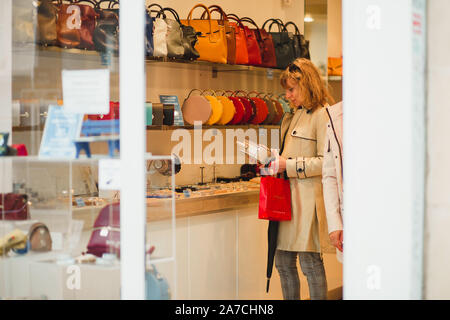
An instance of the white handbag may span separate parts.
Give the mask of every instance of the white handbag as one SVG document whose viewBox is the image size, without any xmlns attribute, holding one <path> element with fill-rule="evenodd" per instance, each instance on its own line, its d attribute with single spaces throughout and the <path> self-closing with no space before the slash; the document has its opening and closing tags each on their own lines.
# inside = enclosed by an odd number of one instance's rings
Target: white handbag
<svg viewBox="0 0 450 320">
<path fill-rule="evenodd" d="M 160 18 L 156 18 L 154 22 L 154 31 L 153 35 L 154 49 L 154 53 L 153 53 L 155 57 L 167 57 L 167 42 L 166 38 L 167 34 L 167 24 L 164 20 Z"/>
</svg>

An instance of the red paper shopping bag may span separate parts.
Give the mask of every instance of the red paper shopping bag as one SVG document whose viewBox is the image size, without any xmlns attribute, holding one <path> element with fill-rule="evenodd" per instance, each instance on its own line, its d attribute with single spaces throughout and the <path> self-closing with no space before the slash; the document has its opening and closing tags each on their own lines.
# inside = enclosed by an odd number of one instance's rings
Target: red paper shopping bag
<svg viewBox="0 0 450 320">
<path fill-rule="evenodd" d="M 259 210 L 259 219 L 264 219 L 274 221 L 280 221 L 291 220 L 291 194 L 289 180 L 268 176 L 264 177 L 261 177 L 260 187 Z"/>
</svg>

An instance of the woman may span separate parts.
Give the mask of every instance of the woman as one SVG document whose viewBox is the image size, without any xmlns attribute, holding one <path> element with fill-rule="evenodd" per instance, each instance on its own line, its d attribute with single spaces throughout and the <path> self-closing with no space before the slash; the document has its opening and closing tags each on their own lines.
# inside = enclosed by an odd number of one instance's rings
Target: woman
<svg viewBox="0 0 450 320">
<path fill-rule="evenodd" d="M 292 220 L 279 222 L 275 260 L 275 264 L 280 276 L 283 295 L 285 300 L 300 299 L 300 283 L 296 264 L 296 260 L 298 255 L 302 271 L 307 278 L 311 300 L 320 299 L 327 299 L 327 284 L 322 256 L 323 252 L 333 252 L 328 236 L 321 179 L 324 144 L 326 139 L 326 124 L 328 119 L 324 107 L 334 102 L 328 91 L 317 68 L 307 59 L 297 59 L 281 74 L 281 84 L 286 91 L 286 98 L 290 101 L 292 110 L 284 116 L 281 126 L 281 146 L 280 155 L 271 166 L 278 169 L 277 173 L 283 173 L 290 181 L 292 205 Z"/>
<path fill-rule="evenodd" d="M 329 118 L 326 129 L 327 133 L 327 139 L 325 144 L 323 166 L 322 180 L 324 192 L 324 199 L 330 240 L 333 246 L 336 247 L 336 256 L 338 261 L 342 262 L 343 244 L 343 141 L 342 137 L 343 131 L 343 106 L 341 102 L 333 106 L 326 108 L 328 118 Z"/>
</svg>

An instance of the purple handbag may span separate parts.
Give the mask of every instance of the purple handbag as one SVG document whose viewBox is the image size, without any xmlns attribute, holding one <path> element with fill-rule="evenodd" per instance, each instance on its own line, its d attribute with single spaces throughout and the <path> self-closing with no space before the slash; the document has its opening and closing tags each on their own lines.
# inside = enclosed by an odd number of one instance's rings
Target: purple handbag
<svg viewBox="0 0 450 320">
<path fill-rule="evenodd" d="M 86 252 L 102 258 L 103 253 L 113 253 L 120 257 L 120 204 L 118 201 L 117 203 L 109 204 L 102 208 L 94 224 L 93 229 L 87 248 Z"/>
</svg>

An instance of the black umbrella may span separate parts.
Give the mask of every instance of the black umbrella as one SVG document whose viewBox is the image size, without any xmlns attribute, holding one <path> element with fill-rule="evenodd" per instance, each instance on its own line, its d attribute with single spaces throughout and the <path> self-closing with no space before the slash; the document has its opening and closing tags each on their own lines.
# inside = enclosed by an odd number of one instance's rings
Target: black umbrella
<svg viewBox="0 0 450 320">
<path fill-rule="evenodd" d="M 267 276 L 266 294 L 269 290 L 270 280 L 272 273 L 275 254 L 277 245 L 277 241 L 279 225 L 279 221 L 269 221 L 268 232 L 268 251 L 267 272 L 266 274 Z"/>
</svg>

